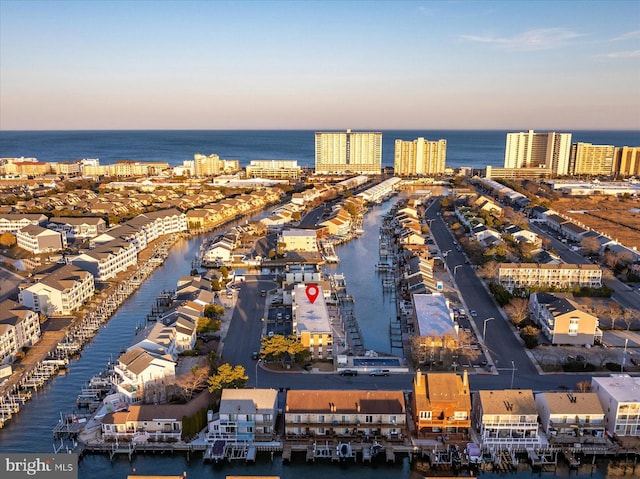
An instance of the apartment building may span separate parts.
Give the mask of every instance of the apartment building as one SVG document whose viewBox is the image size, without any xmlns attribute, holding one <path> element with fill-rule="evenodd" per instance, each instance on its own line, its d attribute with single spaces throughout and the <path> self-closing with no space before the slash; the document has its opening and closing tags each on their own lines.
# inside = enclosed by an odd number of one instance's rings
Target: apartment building
<svg viewBox="0 0 640 479">
<path fill-rule="evenodd" d="M 0 364 L 12 363 L 15 358 L 17 353 L 24 347 L 33 345 L 39 340 L 41 333 L 39 315 L 34 311 L 10 299 L 6 299 L 0 302 Z"/>
<path fill-rule="evenodd" d="M 21 304 L 37 312 L 41 312 L 48 316 L 54 314 L 68 314 L 81 308 L 95 293 L 94 277 L 91 273 L 69 263 L 43 276 L 37 275 L 33 284 L 23 284 L 19 286 L 19 300 Z"/>
<path fill-rule="evenodd" d="M 0 233 L 8 232 L 14 234 L 26 227 L 31 225 L 38 226 L 44 226 L 47 221 L 47 216 L 42 214 L 21 214 L 5 213 L 0 215 Z"/>
<path fill-rule="evenodd" d="M 571 288 L 576 287 L 583 287 L 598 288 L 602 286 L 602 271 L 599 266 L 591 264 L 548 264 L 526 263 L 500 263 L 498 269 L 498 282 L 510 292 L 516 289 L 527 288 L 532 286 L 541 287 Z"/>
<path fill-rule="evenodd" d="M 538 434 L 538 414 L 532 390 L 481 390 L 473 395 L 473 412 L 472 417 L 474 426 L 481 439 L 482 445 L 488 449 L 494 451 L 506 449 L 520 451 L 530 447 L 537 447 L 540 443 L 540 438 Z"/>
<path fill-rule="evenodd" d="M 504 168 L 514 169 L 527 168 L 543 168 L 550 171 L 555 175 L 569 175 L 569 162 L 571 147 L 571 134 L 551 132 L 537 133 L 532 129 L 527 132 L 508 133 L 506 139 Z"/>
<path fill-rule="evenodd" d="M 627 374 L 613 374 L 608 377 L 592 377 L 592 391 L 598 395 L 605 414 L 605 426 L 608 433 L 613 436 L 621 436 L 640 437 L 640 377 L 633 377 Z"/>
<path fill-rule="evenodd" d="M 405 397 L 403 391 L 327 390 L 290 390 L 287 394 L 285 410 L 285 433 L 288 438 L 315 438 L 319 439 L 330 438 L 352 439 L 377 438 L 389 440 L 402 440 L 407 434 Z"/>
<path fill-rule="evenodd" d="M 349 129 L 345 132 L 315 132 L 315 174 L 341 174 L 350 173 L 354 174 L 377 175 L 381 173 L 382 153 L 382 132 L 353 132 Z"/>
<path fill-rule="evenodd" d="M 276 433 L 276 424 L 278 412 L 277 403 L 277 389 L 223 389 L 218 414 L 212 414 L 208 422 L 207 441 L 212 442 L 218 440 L 222 440 L 233 443 L 242 442 L 270 441 Z"/>
<path fill-rule="evenodd" d="M 307 284 L 296 284 L 292 290 L 293 333 L 304 346 L 309 348 L 312 359 L 329 359 L 333 357 L 333 334 L 328 311 L 322 286 L 316 285 L 318 290 L 318 294 L 313 303 L 309 298 L 306 292 Z"/>
<path fill-rule="evenodd" d="M 615 146 L 611 145 L 593 145 L 590 143 L 579 142 L 572 145 L 571 149 L 569 170 L 572 175 L 609 175 L 613 174 L 614 170 Z"/>
<path fill-rule="evenodd" d="M 542 293 L 532 293 L 529 300 L 529 307 L 532 319 L 541 326 L 541 331 L 552 344 L 575 345 L 583 345 L 588 344 L 593 345 L 596 339 L 601 339 L 603 334 L 599 327 L 599 321 L 597 317 L 582 310 L 576 302 L 572 300 L 572 295 L 563 294 Z"/>
<path fill-rule="evenodd" d="M 126 442 L 132 441 L 149 440 L 163 442 L 180 440 L 182 433 L 182 418 L 191 415 L 187 405 L 156 405 L 129 405 L 125 410 L 109 412 L 105 415 L 101 422 L 102 437 L 106 440 L 120 440 Z"/>
<path fill-rule="evenodd" d="M 587 393 L 567 392 L 543 392 L 535 395 L 535 401 L 543 431 L 550 437 L 550 441 L 557 444 L 561 443 L 573 444 L 583 442 L 587 443 L 589 438 L 603 438 L 605 433 L 605 415 L 597 394 L 592 392 Z"/>
<path fill-rule="evenodd" d="M 284 229 L 279 236 L 278 242 L 283 244 L 284 251 L 316 252 L 318 251 L 317 240 L 317 235 L 315 230 L 305 229 Z"/>
<path fill-rule="evenodd" d="M 425 438 L 437 439 L 438 436 L 454 439 L 468 439 L 471 426 L 471 399 L 467 373 L 465 370 L 462 376 L 452 373 L 428 373 L 424 375 L 418 370 L 413 382 L 412 401 L 412 414 L 419 436 Z"/>
<path fill-rule="evenodd" d="M 67 240 L 71 241 L 75 239 L 91 239 L 105 232 L 106 230 L 106 221 L 100 217 L 54 217 L 49 220 L 47 227 L 52 230 L 62 233 L 66 235 Z"/>
<path fill-rule="evenodd" d="M 79 255 L 71 260 L 71 263 L 79 267 L 92 273 L 97 281 L 105 281 L 115 278 L 118 273 L 125 271 L 131 266 L 137 265 L 137 252 L 134 244 L 124 241 L 115 239 Z"/>
<path fill-rule="evenodd" d="M 16 233 L 17 246 L 33 254 L 49 253 L 59 251 L 67 247 L 67 238 L 65 234 L 39 226 L 33 225 L 28 225 Z"/>
<path fill-rule="evenodd" d="M 636 147 L 623 146 L 615 148 L 614 157 L 614 172 L 622 176 L 640 176 L 640 146 Z"/>
<path fill-rule="evenodd" d="M 408 141 L 398 139 L 395 141 L 394 156 L 394 172 L 396 175 L 405 176 L 435 175 L 444 174 L 445 169 L 447 140 L 443 139 L 432 141 L 420 137 L 414 140 Z"/>
<path fill-rule="evenodd" d="M 246 168 L 246 177 L 251 178 L 286 179 L 294 180 L 299 179 L 302 169 L 298 164 L 297 160 L 251 160 L 250 163 Z"/>
</svg>

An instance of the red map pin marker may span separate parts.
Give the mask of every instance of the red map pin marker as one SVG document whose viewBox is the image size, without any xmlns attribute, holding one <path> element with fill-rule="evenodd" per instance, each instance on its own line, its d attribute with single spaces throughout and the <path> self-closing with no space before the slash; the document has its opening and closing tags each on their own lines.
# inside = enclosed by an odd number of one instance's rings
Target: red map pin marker
<svg viewBox="0 0 640 479">
<path fill-rule="evenodd" d="M 306 294 L 311 304 L 313 304 L 318 296 L 319 294 L 319 290 L 317 286 L 312 284 L 306 287 Z"/>
</svg>

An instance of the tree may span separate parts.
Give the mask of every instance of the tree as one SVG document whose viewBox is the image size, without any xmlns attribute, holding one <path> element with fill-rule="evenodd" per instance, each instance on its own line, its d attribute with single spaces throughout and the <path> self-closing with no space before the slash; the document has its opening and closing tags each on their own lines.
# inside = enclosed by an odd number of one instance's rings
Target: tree
<svg viewBox="0 0 640 479">
<path fill-rule="evenodd" d="M 581 240 L 580 245 L 583 253 L 588 255 L 592 255 L 598 253 L 600 248 L 600 244 L 596 237 L 586 237 Z"/>
<path fill-rule="evenodd" d="M 535 348 L 538 344 L 538 329 L 533 326 L 526 326 L 521 330 L 520 334 L 525 343 L 525 346 L 529 349 Z"/>
<path fill-rule="evenodd" d="M 200 317 L 197 322 L 197 333 L 201 334 L 204 333 L 211 333 L 219 331 L 221 327 L 221 319 L 213 319 L 205 317 Z"/>
<path fill-rule="evenodd" d="M 529 317 L 529 303 L 527 299 L 523 298 L 513 298 L 509 303 L 504 306 L 504 309 L 512 323 L 517 326 L 519 325 Z"/>
<path fill-rule="evenodd" d="M 226 280 L 228 278 L 229 272 L 228 268 L 225 266 L 221 266 L 220 268 L 220 272 L 222 276 L 223 279 Z"/>
<path fill-rule="evenodd" d="M 276 334 L 270 337 L 267 336 L 262 338 L 261 357 L 266 359 L 279 360 L 284 364 L 285 360 L 294 360 L 298 362 L 304 361 L 310 354 L 309 349 L 297 340 L 295 336 L 287 336 Z"/>
<path fill-rule="evenodd" d="M 190 372 L 177 377 L 175 383 L 180 389 L 186 401 L 190 400 L 195 392 L 205 387 L 208 379 L 208 370 L 196 364 L 190 368 Z"/>
<path fill-rule="evenodd" d="M 223 306 L 214 304 L 209 304 L 205 306 L 203 314 L 205 318 L 212 319 L 219 319 L 223 316 L 225 311 Z"/>
<path fill-rule="evenodd" d="M 232 366 L 226 363 L 218 367 L 216 374 L 208 378 L 207 382 L 209 391 L 212 393 L 218 392 L 226 388 L 244 388 L 249 377 L 245 373 L 245 368 L 240 365 Z"/>
<path fill-rule="evenodd" d="M 0 246 L 4 248 L 9 248 L 15 245 L 17 241 L 15 236 L 9 232 L 5 232 L 0 235 Z"/>
<path fill-rule="evenodd" d="M 212 280 L 211 285 L 213 291 L 220 291 L 222 288 L 218 279 L 216 278 Z"/>
<path fill-rule="evenodd" d="M 486 263 L 477 270 L 479 276 L 484 279 L 490 280 L 497 279 L 498 275 L 498 270 L 499 264 L 495 261 L 491 260 Z"/>
</svg>

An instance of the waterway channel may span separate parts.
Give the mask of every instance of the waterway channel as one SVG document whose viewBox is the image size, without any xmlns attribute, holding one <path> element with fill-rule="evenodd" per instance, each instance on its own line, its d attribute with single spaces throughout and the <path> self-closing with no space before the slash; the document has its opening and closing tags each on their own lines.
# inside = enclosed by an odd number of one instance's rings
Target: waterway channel
<svg viewBox="0 0 640 479">
<path fill-rule="evenodd" d="M 76 397 L 90 377 L 104 369 L 107 362 L 115 359 L 130 342 L 137 326 L 142 325 L 156 297 L 164 290 L 174 290 L 179 276 L 188 275 L 204 237 L 179 240 L 170 251 L 167 259 L 123 304 L 93 340 L 83 349 L 81 357 L 71 362 L 67 374 L 54 377 L 0 432 L 0 451 L 8 453 L 53 452 L 52 430 L 61 412 L 70 412 L 76 408 Z M 422 476 L 411 469 L 406 458 L 395 464 L 375 463 L 369 466 L 358 463 L 345 463 L 338 465 L 320 461 L 311 465 L 305 464 L 303 456 L 295 457 L 291 464 L 285 466 L 277 455 L 274 459 L 259 456 L 257 463 L 252 465 L 240 462 L 218 466 L 202 463 L 200 452 L 189 457 L 184 454 L 135 454 L 131 462 L 125 457 L 116 457 L 112 462 L 107 455 L 91 454 L 84 456 L 79 464 L 78 477 L 96 479 L 121 479 L 135 471 L 139 474 L 186 474 L 191 478 L 223 478 L 229 475 L 274 475 L 285 479 L 305 476 L 309 479 L 329 477 L 356 479 L 417 478 Z M 349 291 L 356 298 L 356 314 L 362 331 L 365 347 L 381 352 L 392 353 L 389 338 L 389 320 L 396 315 L 392 294 L 383 294 L 381 280 L 375 269 L 378 262 L 378 235 L 382 218 L 394 204 L 396 198 L 373 208 L 365 218 L 364 226 L 365 232 L 362 237 L 336 248 L 340 263 L 329 268 L 330 273 L 344 273 Z M 597 470 L 588 477 L 606 477 Z M 485 474 L 486 478 L 500 475 Z M 522 474 L 527 478 L 534 475 Z"/>
</svg>

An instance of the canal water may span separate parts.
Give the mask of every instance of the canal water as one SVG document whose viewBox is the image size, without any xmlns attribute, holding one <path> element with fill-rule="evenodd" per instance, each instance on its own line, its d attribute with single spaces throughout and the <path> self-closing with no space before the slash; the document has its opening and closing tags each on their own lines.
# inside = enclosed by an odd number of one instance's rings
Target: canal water
<svg viewBox="0 0 640 479">
<path fill-rule="evenodd" d="M 60 414 L 76 409 L 76 397 L 90 377 L 104 369 L 107 362 L 115 359 L 132 340 L 136 327 L 143 324 L 154 300 L 164 290 L 174 290 L 179 276 L 190 274 L 192 262 L 199 250 L 203 237 L 179 240 L 173 247 L 163 265 L 156 269 L 140 289 L 130 296 L 91 342 L 85 346 L 80 358 L 72 361 L 67 374 L 54 377 L 0 432 L 0 451 L 7 453 L 53 452 L 52 430 Z M 134 472 L 145 475 L 162 474 L 180 475 L 185 471 L 190 478 L 223 478 L 229 475 L 274 475 L 285 479 L 292 478 L 323 479 L 327 477 L 355 479 L 418 478 L 423 476 L 412 470 L 406 458 L 396 464 L 386 464 L 381 461 L 371 464 L 351 463 L 335 464 L 321 461 L 306 465 L 303 455 L 294 455 L 292 464 L 283 464 L 278 454 L 273 460 L 267 455 L 259 455 L 257 463 L 250 465 L 240 462 L 218 466 L 203 463 L 199 452 L 189 458 L 184 454 L 135 454 L 131 462 L 125 457 L 117 457 L 110 461 L 108 455 L 88 454 L 79 463 L 78 477 L 96 479 L 121 479 Z M 378 258 L 378 235 L 382 218 L 392 206 L 395 199 L 373 208 L 365 217 L 363 237 L 336 248 L 341 263 L 330 268 L 330 272 L 339 272 L 345 274 L 349 293 L 355 297 L 356 313 L 363 335 L 365 347 L 381 352 L 392 352 L 389 341 L 389 320 L 396 315 L 392 294 L 383 293 L 381 280 L 375 269 Z M 592 469 L 581 469 L 579 474 L 572 472 L 571 477 L 605 477 L 604 464 Z M 568 472 L 559 468 L 555 477 L 569 477 Z M 533 473 L 525 472 L 517 477 L 534 477 Z M 484 473 L 487 478 L 500 476 Z"/>
<path fill-rule="evenodd" d="M 384 291 L 382 285 L 382 275 L 376 271 L 376 264 L 380 263 L 379 252 L 379 235 L 383 217 L 398 199 L 398 196 L 375 206 L 365 215 L 363 225 L 364 234 L 359 238 L 335 247 L 336 253 L 340 259 L 340 263 L 324 268 L 331 274 L 344 274 L 347 285 L 347 292 L 355 298 L 355 315 L 361 331 L 365 348 L 383 353 L 401 355 L 402 351 L 396 348 L 392 352 L 390 340 L 390 321 L 396 318 L 395 296 L 389 291 Z"/>
</svg>

